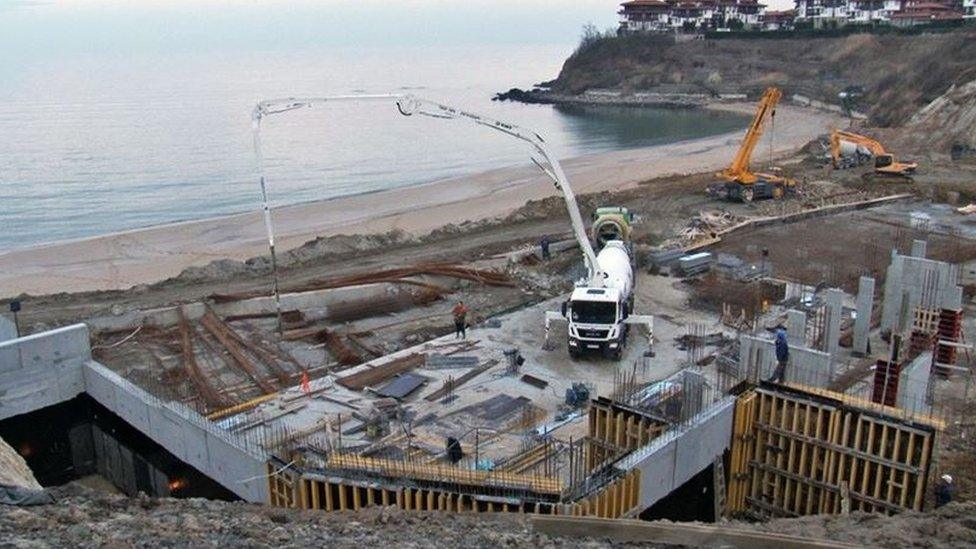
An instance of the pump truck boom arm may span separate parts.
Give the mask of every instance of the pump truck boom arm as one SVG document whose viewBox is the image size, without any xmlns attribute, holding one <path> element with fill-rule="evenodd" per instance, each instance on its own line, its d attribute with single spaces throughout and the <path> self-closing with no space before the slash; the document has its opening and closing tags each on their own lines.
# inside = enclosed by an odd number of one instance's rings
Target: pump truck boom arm
<svg viewBox="0 0 976 549">
<path fill-rule="evenodd" d="M 750 170 L 750 164 L 753 153 L 763 133 L 764 127 L 767 121 L 775 116 L 775 109 L 782 96 L 782 92 L 777 88 L 769 87 L 765 91 L 758 105 L 756 114 L 732 163 L 721 175 L 728 180 L 749 184 L 755 182 L 757 178 Z"/>
<path fill-rule="evenodd" d="M 499 121 L 442 104 L 408 95 L 397 100 L 397 105 L 401 113 L 405 115 L 419 114 L 436 118 L 466 119 L 478 124 L 504 133 L 528 143 L 542 156 L 544 163 L 534 158 L 535 164 L 550 178 L 556 189 L 562 193 L 571 222 L 575 238 L 583 254 L 588 276 L 588 280 L 591 285 L 602 286 L 605 274 L 601 272 L 594 250 L 587 234 L 579 209 L 575 195 L 558 160 L 550 153 L 544 139 L 538 133 L 514 124 Z"/>
<path fill-rule="evenodd" d="M 411 95 L 382 94 L 378 95 L 344 95 L 298 98 L 285 98 L 260 101 L 252 110 L 252 129 L 255 154 L 262 195 L 264 217 L 272 263 L 273 279 L 273 292 L 276 304 L 279 332 L 281 328 L 281 309 L 273 226 L 266 183 L 260 135 L 261 123 L 264 118 L 273 115 L 335 102 L 374 101 L 391 101 L 395 103 L 400 113 L 408 117 L 415 114 L 441 119 L 465 120 L 506 134 L 528 143 L 542 156 L 542 161 L 533 158 L 533 162 L 550 178 L 556 188 L 562 193 L 572 224 L 574 235 L 583 254 L 589 286 L 602 287 L 607 275 L 602 272 L 584 226 L 575 195 L 558 160 L 550 153 L 544 139 L 535 132 L 516 125 L 496 120 L 433 101 L 415 97 Z"/>
</svg>

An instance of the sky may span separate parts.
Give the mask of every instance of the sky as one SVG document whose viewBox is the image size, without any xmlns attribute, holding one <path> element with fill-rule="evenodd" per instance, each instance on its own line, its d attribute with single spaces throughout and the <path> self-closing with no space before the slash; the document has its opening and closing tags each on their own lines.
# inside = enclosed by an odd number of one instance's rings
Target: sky
<svg viewBox="0 0 976 549">
<path fill-rule="evenodd" d="M 617 26 L 617 2 L 605 0 L 466 0 L 461 2 L 442 0 L 276 0 L 33 0 L 0 0 L 0 47 L 36 53 L 69 53 L 239 49 L 266 50 L 312 47 L 345 47 L 434 46 L 482 44 L 562 44 L 576 42 L 583 24 L 591 22 L 604 29 Z"/>
</svg>

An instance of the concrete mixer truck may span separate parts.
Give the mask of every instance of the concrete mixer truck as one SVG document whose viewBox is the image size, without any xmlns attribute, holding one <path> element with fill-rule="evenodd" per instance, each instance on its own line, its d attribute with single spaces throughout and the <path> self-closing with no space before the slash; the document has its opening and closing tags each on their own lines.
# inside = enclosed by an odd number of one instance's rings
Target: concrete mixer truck
<svg viewBox="0 0 976 549">
<path fill-rule="evenodd" d="M 625 208 L 599 208 L 594 215 L 592 230 L 593 239 L 601 248 L 599 253 L 595 253 L 589 241 L 581 243 L 586 258 L 592 256 L 595 268 L 588 269 L 588 275 L 578 281 L 568 300 L 563 302 L 560 313 L 548 312 L 546 316 L 546 337 L 548 346 L 551 323 L 556 320 L 568 321 L 568 351 L 571 357 L 575 358 L 587 353 L 599 353 L 616 360 L 621 357 L 626 346 L 631 325 L 639 323 L 648 327 L 648 346 L 653 340 L 653 316 L 632 314 L 634 301 L 634 267 L 633 254 L 629 239 L 632 216 Z"/>
</svg>

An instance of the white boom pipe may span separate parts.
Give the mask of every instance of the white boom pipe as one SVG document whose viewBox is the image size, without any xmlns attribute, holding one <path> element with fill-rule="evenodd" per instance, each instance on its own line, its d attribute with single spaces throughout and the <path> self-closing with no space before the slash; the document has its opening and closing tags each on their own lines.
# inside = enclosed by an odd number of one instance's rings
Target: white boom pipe
<svg viewBox="0 0 976 549">
<path fill-rule="evenodd" d="M 343 95 L 301 98 L 286 98 L 261 101 L 254 108 L 252 114 L 252 128 L 257 170 L 262 193 L 263 211 L 272 264 L 273 278 L 273 292 L 275 300 L 279 333 L 282 329 L 280 292 L 270 203 L 266 182 L 260 136 L 261 122 L 267 116 L 333 102 L 388 100 L 394 100 L 400 113 L 406 116 L 418 114 L 434 118 L 464 120 L 502 132 L 528 143 L 541 155 L 550 169 L 533 159 L 541 170 L 553 181 L 554 185 L 563 195 L 577 241 L 583 254 L 590 285 L 602 286 L 606 275 L 600 269 L 595 252 L 586 233 L 575 196 L 560 164 L 549 152 L 544 139 L 538 133 L 513 124 L 506 123 L 429 100 L 422 99 L 409 95 L 380 94 L 376 95 Z"/>
</svg>

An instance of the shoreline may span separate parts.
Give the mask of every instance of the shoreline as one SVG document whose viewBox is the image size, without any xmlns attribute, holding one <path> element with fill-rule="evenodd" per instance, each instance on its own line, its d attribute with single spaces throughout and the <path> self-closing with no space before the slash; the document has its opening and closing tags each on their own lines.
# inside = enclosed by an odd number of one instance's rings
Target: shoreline
<svg viewBox="0 0 976 549">
<path fill-rule="evenodd" d="M 0 296 L 122 289 L 172 278 L 188 267 L 204 265 L 218 259 L 242 260 L 267 254 L 267 241 L 260 210 L 256 206 L 254 211 L 196 220 L 190 220 L 0 252 Z M 406 187 L 274 208 L 273 219 L 278 251 L 287 251 L 315 238 L 347 234 L 378 234 L 398 230 L 421 236 L 443 226 L 505 216 L 528 202 L 556 194 L 548 180 L 533 165 L 519 165 Z M 561 161 L 578 195 L 629 188 L 654 178 L 718 170 L 730 160 L 741 139 L 742 131 L 636 149 L 594 154 Z M 780 107 L 776 154 L 792 152 L 817 135 L 827 132 L 838 118 L 828 113 L 786 105 Z M 705 107 L 752 113 L 755 107 L 751 104 L 724 103 Z"/>
</svg>

